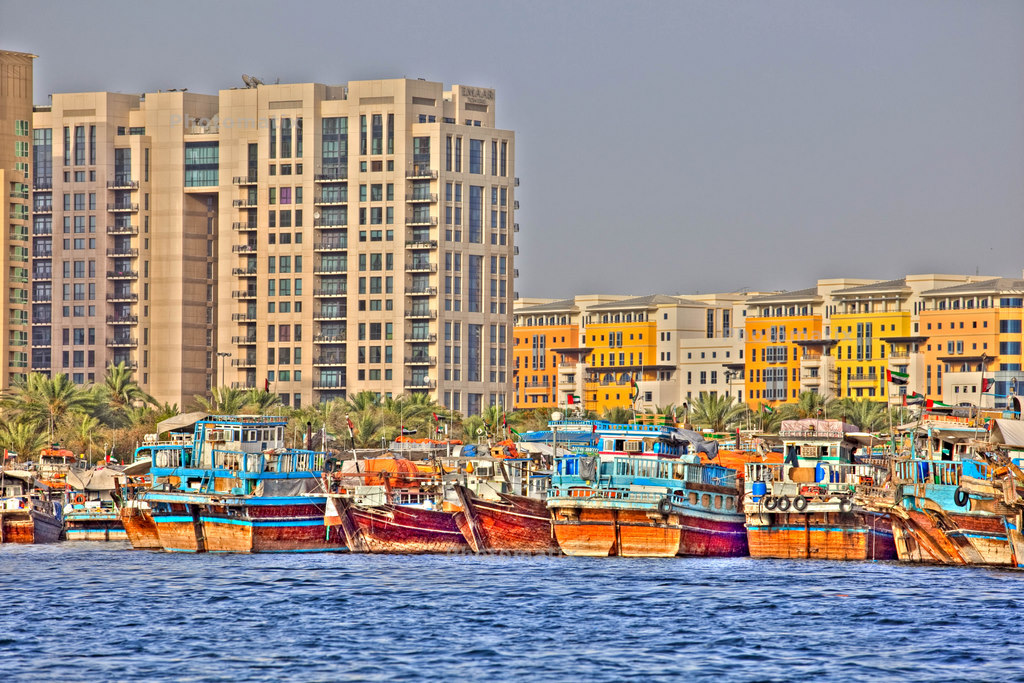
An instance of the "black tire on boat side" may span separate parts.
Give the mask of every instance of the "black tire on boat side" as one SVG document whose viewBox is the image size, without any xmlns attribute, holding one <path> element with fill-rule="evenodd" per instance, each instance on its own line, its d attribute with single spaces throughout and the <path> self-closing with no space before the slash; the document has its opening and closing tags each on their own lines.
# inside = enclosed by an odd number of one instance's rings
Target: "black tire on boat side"
<svg viewBox="0 0 1024 683">
<path fill-rule="evenodd" d="M 796 511 L 800 512 L 804 511 L 807 507 L 808 503 L 807 499 L 801 495 L 797 495 L 793 500 L 793 507 Z"/>
<path fill-rule="evenodd" d="M 658 512 L 663 515 L 668 515 L 672 512 L 673 508 L 671 501 L 667 496 L 659 501 L 658 506 Z"/>
<path fill-rule="evenodd" d="M 773 510 L 777 508 L 778 499 L 768 495 L 764 495 L 761 500 L 764 508 L 768 510 Z"/>
<path fill-rule="evenodd" d="M 969 494 L 960 487 L 957 487 L 954 493 L 954 501 L 957 506 L 962 507 L 967 507 L 969 502 Z"/>
<path fill-rule="evenodd" d="M 777 509 L 782 512 L 788 511 L 791 506 L 791 501 L 788 496 L 783 496 L 778 499 L 777 504 Z"/>
<path fill-rule="evenodd" d="M 852 511 L 853 507 L 853 502 L 851 497 L 847 496 L 842 496 L 844 497 L 840 497 L 839 504 L 839 508 L 840 512 L 844 513 L 848 513 Z"/>
</svg>

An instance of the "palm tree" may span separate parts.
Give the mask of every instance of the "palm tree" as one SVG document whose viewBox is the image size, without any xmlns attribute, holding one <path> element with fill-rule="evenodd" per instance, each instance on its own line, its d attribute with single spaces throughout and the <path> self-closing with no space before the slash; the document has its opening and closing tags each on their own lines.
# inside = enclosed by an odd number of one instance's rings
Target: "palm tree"
<svg viewBox="0 0 1024 683">
<path fill-rule="evenodd" d="M 49 439 L 52 440 L 54 432 L 65 417 L 74 412 L 90 412 L 96 408 L 96 398 L 93 393 L 76 386 L 65 373 L 60 373 L 51 379 L 39 373 L 32 373 L 24 380 L 17 383 L 14 387 L 3 399 L 4 406 L 25 420 L 35 422 L 39 429 L 45 428 Z"/>
<path fill-rule="evenodd" d="M 854 400 L 850 399 L 847 408 L 847 420 L 864 431 L 871 432 L 876 432 L 888 427 L 888 415 L 885 404 L 868 399 Z"/>
<path fill-rule="evenodd" d="M 122 361 L 116 365 L 108 365 L 101 390 L 104 398 L 115 411 L 122 412 L 130 407 L 140 404 L 156 405 L 155 399 L 140 388 L 134 381 L 133 377 L 134 371 Z"/>
<path fill-rule="evenodd" d="M 199 395 L 194 396 L 195 405 L 201 410 L 210 414 L 234 415 L 244 413 L 249 404 L 249 395 L 247 391 L 224 386 L 212 388 L 210 397 Z"/>
<path fill-rule="evenodd" d="M 263 389 L 252 389 L 247 392 L 247 398 L 248 402 L 247 409 L 260 415 L 266 415 L 282 404 L 280 394 L 267 391 Z"/>
<path fill-rule="evenodd" d="M 705 393 L 692 402 L 690 413 L 691 419 L 696 427 L 709 428 L 717 432 L 723 431 L 734 424 L 739 422 L 746 414 L 746 406 L 738 402 L 735 397 Z"/>
<path fill-rule="evenodd" d="M 785 404 L 784 408 L 796 419 L 816 418 L 824 416 L 833 411 L 836 401 L 835 399 L 823 397 L 821 394 L 811 391 L 804 391 L 799 394 L 797 403 L 793 404 Z"/>
<path fill-rule="evenodd" d="M 633 418 L 633 412 L 627 408 L 623 407 L 613 407 L 606 410 L 602 416 L 602 419 L 613 423 L 624 424 L 631 422 Z"/>
<path fill-rule="evenodd" d="M 41 449 L 47 445 L 46 435 L 42 432 L 34 422 L 21 420 L 10 421 L 0 425 L 0 446 L 11 452 L 16 453 L 23 459 L 32 458 L 39 453 Z"/>
<path fill-rule="evenodd" d="M 82 413 L 77 413 L 64 432 L 67 438 L 63 440 L 72 451 L 83 454 L 88 453 L 92 461 L 92 451 L 94 447 L 99 448 L 104 441 L 102 426 L 98 418 Z"/>
</svg>

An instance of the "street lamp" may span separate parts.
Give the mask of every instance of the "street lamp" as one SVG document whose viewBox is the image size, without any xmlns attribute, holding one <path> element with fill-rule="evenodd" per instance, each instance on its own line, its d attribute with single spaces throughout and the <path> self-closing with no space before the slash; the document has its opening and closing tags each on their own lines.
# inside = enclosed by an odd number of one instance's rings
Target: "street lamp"
<svg viewBox="0 0 1024 683">
<path fill-rule="evenodd" d="M 226 352 L 218 352 L 217 354 L 221 360 L 221 371 L 219 379 L 222 386 L 223 386 L 225 381 L 224 377 L 225 373 L 225 359 L 231 355 L 230 353 Z"/>
</svg>

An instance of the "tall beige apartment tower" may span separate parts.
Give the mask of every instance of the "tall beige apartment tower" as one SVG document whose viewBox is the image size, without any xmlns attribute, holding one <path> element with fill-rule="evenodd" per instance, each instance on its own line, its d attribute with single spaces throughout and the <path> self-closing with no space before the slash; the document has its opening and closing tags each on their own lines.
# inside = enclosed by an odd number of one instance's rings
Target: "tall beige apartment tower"
<svg viewBox="0 0 1024 683">
<path fill-rule="evenodd" d="M 414 80 L 355 81 L 341 87 L 316 84 L 262 85 L 220 92 L 219 121 L 194 123 L 219 129 L 219 180 L 219 192 L 218 353 L 227 353 L 224 382 L 236 387 L 270 388 L 292 406 L 371 391 L 386 397 L 425 392 L 452 409 L 472 414 L 491 404 L 509 405 L 509 360 L 515 221 L 514 133 L 496 128 L 494 90 Z"/>
<path fill-rule="evenodd" d="M 15 381 L 26 376 L 29 370 L 29 254 L 30 194 L 32 133 L 33 55 L 19 52 L 0 51 L 0 185 L 4 206 L 0 216 L 0 247 L 5 258 L 0 279 L 4 298 L 0 314 L 0 351 L 4 370 L 0 375 L 0 390 L 6 390 Z"/>
</svg>

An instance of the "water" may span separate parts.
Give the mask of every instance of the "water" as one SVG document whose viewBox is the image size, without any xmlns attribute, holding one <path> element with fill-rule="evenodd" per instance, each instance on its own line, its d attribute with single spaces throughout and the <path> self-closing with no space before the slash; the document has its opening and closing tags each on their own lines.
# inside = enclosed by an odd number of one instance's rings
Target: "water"
<svg viewBox="0 0 1024 683">
<path fill-rule="evenodd" d="M 809 680 L 873 681 L 898 678 L 902 681 L 1024 680 L 1024 645 L 1018 631 L 1024 573 L 967 568 L 916 567 L 897 564 L 695 559 L 651 560 L 446 556 L 284 555 L 185 555 L 129 550 L 126 543 L 65 543 L 54 546 L 0 546 L 0 680 L 341 680 L 434 681 Z"/>
</svg>

